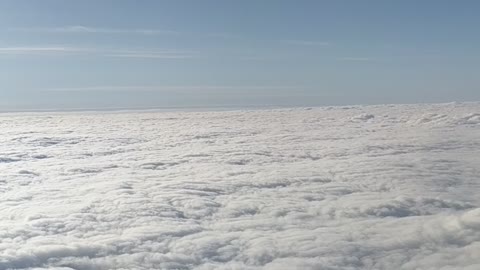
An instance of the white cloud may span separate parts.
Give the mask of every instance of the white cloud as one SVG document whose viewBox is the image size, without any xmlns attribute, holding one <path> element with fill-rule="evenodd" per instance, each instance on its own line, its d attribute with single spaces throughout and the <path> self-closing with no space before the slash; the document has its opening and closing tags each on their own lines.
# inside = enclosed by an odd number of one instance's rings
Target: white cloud
<svg viewBox="0 0 480 270">
<path fill-rule="evenodd" d="M 478 178 L 480 135 L 480 103 L 456 104 L 361 106 L 214 112 L 27 113 L 0 115 L 0 167 L 0 269 L 250 269 L 405 269 L 462 269 L 475 270 L 480 266 L 480 206 Z"/>
<path fill-rule="evenodd" d="M 287 91 L 289 91 L 302 88 L 297 86 L 256 86 L 252 85 L 240 86 L 216 85 L 198 85 L 176 86 L 154 85 L 150 86 L 136 85 L 124 86 L 97 86 L 75 87 L 50 88 L 41 90 L 48 92 L 154 92 L 177 93 L 193 94 L 193 93 L 214 94 L 224 94 L 233 95 L 238 94 L 243 95 L 247 92 L 256 92 L 254 93 L 262 95 L 256 91 L 271 91 L 276 90 L 281 92 L 275 92 L 276 95 L 281 95 Z M 230 91 L 237 91 L 235 92 L 228 92 Z"/>
<path fill-rule="evenodd" d="M 7 55 L 31 54 L 45 54 L 60 53 L 64 54 L 67 53 L 78 53 L 93 52 L 89 49 L 72 47 L 58 46 L 18 46 L 16 47 L 0 47 L 0 54 Z"/>
<path fill-rule="evenodd" d="M 105 56 L 113 57 L 126 58 L 139 58 L 162 59 L 178 59 L 199 58 L 198 54 L 192 51 L 177 51 L 173 50 L 169 51 L 143 51 L 121 50 L 116 51 L 106 52 Z"/>
<path fill-rule="evenodd" d="M 132 58 L 168 59 L 185 59 L 198 57 L 197 53 L 192 51 L 170 50 L 133 50 L 111 49 L 89 48 L 62 46 L 18 46 L 14 47 L 0 47 L 0 55 L 93 55 L 107 57 Z"/>
<path fill-rule="evenodd" d="M 343 57 L 338 59 L 341 61 L 345 61 L 362 62 L 368 62 L 376 60 L 374 58 L 366 57 Z"/>
<path fill-rule="evenodd" d="M 35 32 L 52 33 L 80 33 L 103 34 L 129 34 L 152 35 L 177 34 L 179 32 L 169 30 L 147 29 L 129 29 L 109 28 L 91 27 L 78 25 L 76 26 L 48 27 L 42 27 L 34 28 L 36 27 L 20 28 L 10 28 L 9 31 Z"/>
<path fill-rule="evenodd" d="M 327 46 L 331 45 L 331 42 L 325 41 L 318 41 L 300 40 L 284 40 L 284 42 L 294 45 L 311 46 Z"/>
<path fill-rule="evenodd" d="M 178 35 L 201 36 L 210 38 L 231 39 L 251 39 L 251 37 L 244 36 L 233 33 L 216 33 L 206 32 L 202 33 L 192 32 L 180 32 L 171 30 L 149 29 L 113 28 L 94 27 L 78 25 L 71 26 L 45 27 L 15 27 L 7 29 L 10 31 L 38 33 L 62 33 L 69 34 L 67 33 L 76 34 L 120 34 L 155 35 Z M 333 44 L 328 41 L 306 40 L 287 39 L 283 40 L 272 40 L 275 42 L 281 42 L 294 45 L 309 46 L 329 46 Z"/>
</svg>

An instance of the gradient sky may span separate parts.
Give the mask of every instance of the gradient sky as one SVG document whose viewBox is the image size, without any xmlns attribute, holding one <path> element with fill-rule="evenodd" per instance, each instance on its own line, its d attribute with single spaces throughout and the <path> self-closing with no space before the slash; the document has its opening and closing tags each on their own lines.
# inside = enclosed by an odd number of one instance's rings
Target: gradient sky
<svg viewBox="0 0 480 270">
<path fill-rule="evenodd" d="M 480 1 L 418 0 L 391 1 L 387 0 L 333 0 L 329 1 L 311 0 L 189 0 L 84 0 L 80 1 L 66 0 L 0 0 L 0 110 L 142 107 L 283 105 L 292 106 L 469 101 L 480 101 Z"/>
</svg>

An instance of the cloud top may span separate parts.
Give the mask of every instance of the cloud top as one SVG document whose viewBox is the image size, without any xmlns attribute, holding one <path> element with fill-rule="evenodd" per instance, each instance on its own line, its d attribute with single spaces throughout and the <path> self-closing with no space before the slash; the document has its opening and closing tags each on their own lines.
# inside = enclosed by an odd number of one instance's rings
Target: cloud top
<svg viewBox="0 0 480 270">
<path fill-rule="evenodd" d="M 477 269 L 480 264 L 480 214 L 478 156 L 480 124 L 478 103 L 455 104 L 396 105 L 195 112 L 42 113 L 0 114 L 0 136 L 6 143 L 0 144 L 0 269 L 259 269 Z"/>
</svg>

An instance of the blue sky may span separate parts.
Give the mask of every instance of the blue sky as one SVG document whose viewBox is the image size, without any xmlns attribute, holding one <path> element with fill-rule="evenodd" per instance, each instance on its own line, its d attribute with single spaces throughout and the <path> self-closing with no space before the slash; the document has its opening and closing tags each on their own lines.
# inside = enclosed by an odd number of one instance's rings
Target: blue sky
<svg viewBox="0 0 480 270">
<path fill-rule="evenodd" d="M 201 106 L 234 106 L 267 105 L 298 106 L 466 101 L 480 101 L 480 68 L 479 1 L 415 0 L 396 1 L 386 0 L 333 0 L 329 1 L 311 0 L 208 0 L 130 1 L 114 0 L 52 1 L 0 0 L 0 110 Z"/>
</svg>

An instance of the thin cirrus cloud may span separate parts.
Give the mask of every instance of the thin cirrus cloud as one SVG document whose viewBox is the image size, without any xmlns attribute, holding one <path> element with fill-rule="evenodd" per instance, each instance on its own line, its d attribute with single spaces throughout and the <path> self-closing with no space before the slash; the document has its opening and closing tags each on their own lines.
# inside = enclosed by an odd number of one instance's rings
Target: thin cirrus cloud
<svg viewBox="0 0 480 270">
<path fill-rule="evenodd" d="M 374 58 L 366 57 L 340 57 L 342 58 L 338 58 L 338 60 L 343 61 L 360 62 L 370 62 L 375 60 Z"/>
<path fill-rule="evenodd" d="M 285 43 L 293 45 L 310 46 L 330 46 L 331 44 L 331 42 L 325 41 L 321 41 L 303 40 L 284 40 Z"/>
<path fill-rule="evenodd" d="M 90 49 L 70 47 L 60 46 L 16 46 L 12 47 L 0 47 L 0 54 L 6 55 L 10 55 L 33 54 L 44 54 L 65 53 L 76 53 L 87 52 L 91 51 Z"/>
<path fill-rule="evenodd" d="M 151 35 L 174 34 L 178 34 L 178 32 L 170 30 L 150 29 L 125 29 L 111 28 L 91 27 L 78 25 L 76 26 L 48 27 L 20 27 L 10 28 L 9 31 L 17 31 L 35 33 L 74 33 L 97 34 L 130 34 Z"/>
<path fill-rule="evenodd" d="M 142 35 L 190 35 L 195 36 L 200 34 L 196 33 L 180 32 L 172 30 L 152 29 L 145 28 L 143 29 L 119 28 L 115 28 L 93 27 L 78 25 L 72 26 L 44 27 L 16 27 L 7 29 L 10 31 L 34 33 L 43 33 L 88 34 L 125 34 L 129 35 L 133 34 Z M 284 40 L 276 40 L 278 42 L 301 46 L 328 46 L 333 45 L 328 41 L 305 40 L 288 39 Z M 212 38 L 231 39 L 249 39 L 246 37 L 231 33 L 202 33 L 200 35 Z"/>
<path fill-rule="evenodd" d="M 246 92 L 266 91 L 273 90 L 280 91 L 284 90 L 287 91 L 302 88 L 298 86 L 258 86 L 253 85 L 241 86 L 217 85 L 198 85 L 176 86 L 157 86 L 134 85 L 130 86 L 97 86 L 75 87 L 51 88 L 43 89 L 44 92 L 166 92 L 182 94 L 200 93 L 198 92 L 213 94 L 225 94 L 225 91 Z"/>
<path fill-rule="evenodd" d="M 104 56 L 112 57 L 127 58 L 140 58 L 161 59 L 181 59 L 194 58 L 199 56 L 195 52 L 189 51 L 135 51 L 128 50 L 124 51 L 113 51 L 105 54 Z"/>
<path fill-rule="evenodd" d="M 184 59 L 197 57 L 197 53 L 192 51 L 170 50 L 132 50 L 110 49 L 101 49 L 77 47 L 61 46 L 15 46 L 13 47 L 0 47 L 0 55 L 9 55 L 13 56 L 26 55 L 35 55 L 39 56 L 46 55 L 91 55 L 107 57 L 149 58 L 154 59 Z"/>
</svg>

